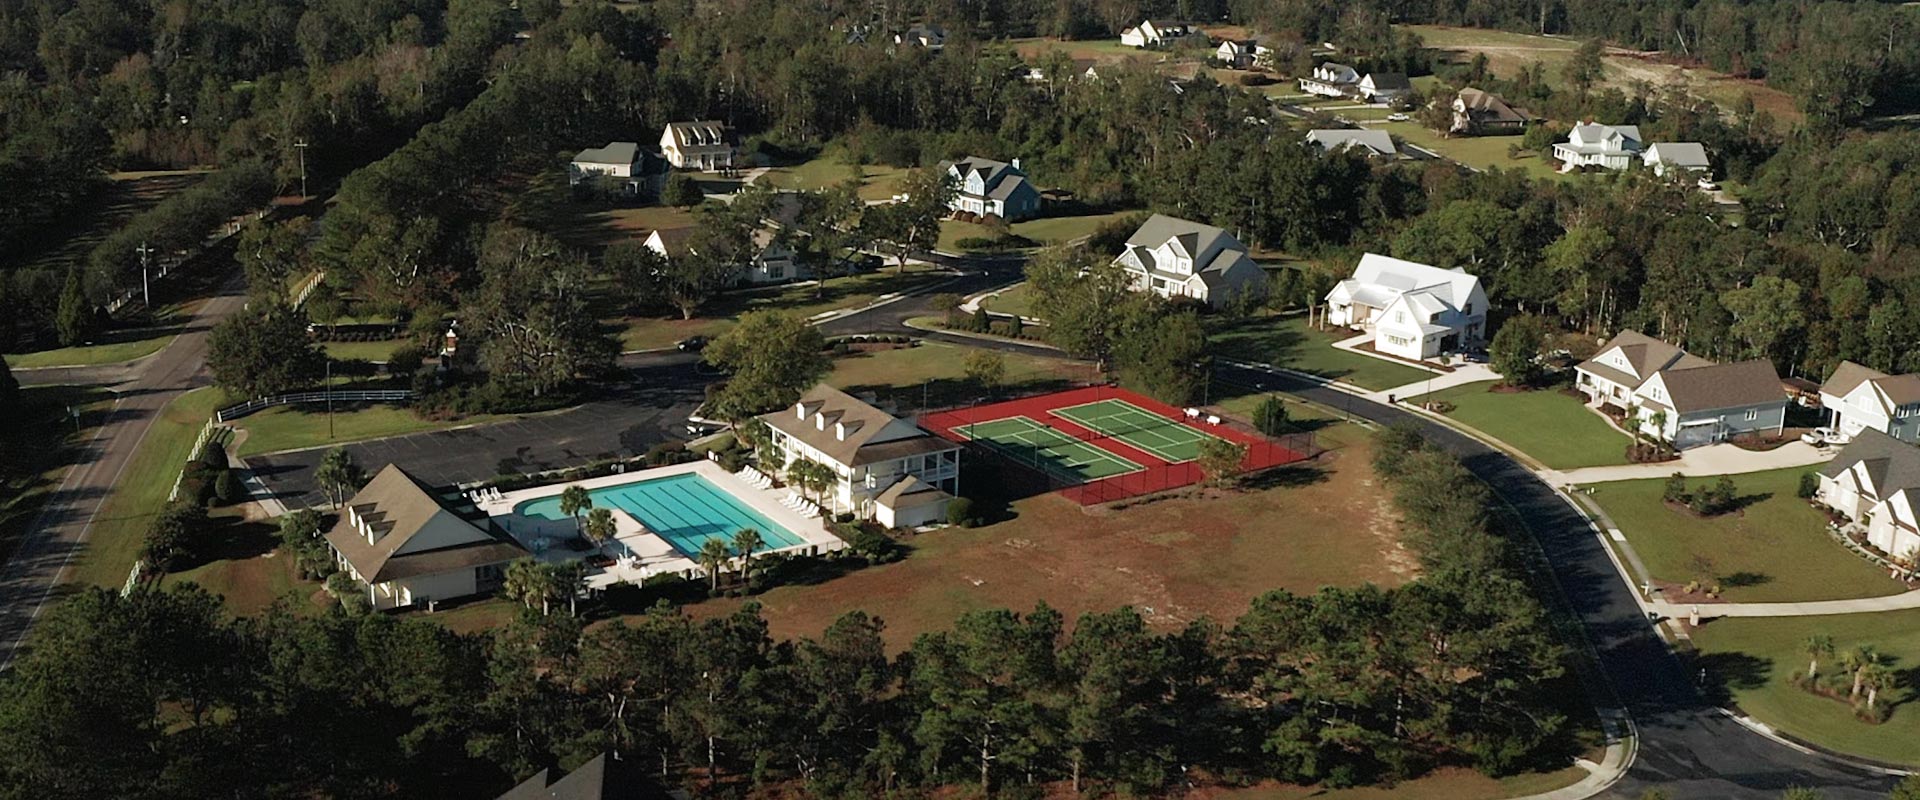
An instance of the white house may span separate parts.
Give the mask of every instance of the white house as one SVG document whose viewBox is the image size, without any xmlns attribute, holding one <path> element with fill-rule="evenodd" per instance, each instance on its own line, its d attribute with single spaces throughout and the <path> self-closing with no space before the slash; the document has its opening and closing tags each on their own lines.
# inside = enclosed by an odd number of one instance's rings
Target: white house
<svg viewBox="0 0 1920 800">
<path fill-rule="evenodd" d="M 1398 73 L 1369 73 L 1355 86 L 1355 90 L 1362 99 L 1372 103 L 1393 103 L 1412 93 L 1412 86 L 1406 75 Z"/>
<path fill-rule="evenodd" d="M 1356 149 L 1371 157 L 1396 158 L 1399 154 L 1390 134 L 1386 131 L 1365 129 L 1316 129 L 1308 132 L 1306 140 L 1328 152 L 1334 152 Z"/>
<path fill-rule="evenodd" d="M 957 191 L 948 206 L 951 210 L 985 216 L 990 214 L 1009 221 L 1026 219 L 1038 215 L 1041 204 L 1040 194 L 1022 170 L 1018 158 L 1010 163 L 975 157 L 955 161 L 941 162 L 940 167 L 954 183 Z"/>
<path fill-rule="evenodd" d="M 1604 125 L 1587 123 L 1575 125 L 1569 135 L 1568 142 L 1554 144 L 1554 157 L 1562 163 L 1561 171 L 1570 171 L 1578 167 L 1591 166 L 1620 170 L 1640 162 L 1642 149 L 1641 135 L 1636 125 Z"/>
<path fill-rule="evenodd" d="M 693 121 L 667 124 L 660 141 L 662 153 L 674 168 L 708 171 L 732 168 L 736 152 L 731 134 L 724 123 L 716 121 Z"/>
<path fill-rule="evenodd" d="M 1651 168 L 1656 175 L 1665 176 L 1670 169 L 1682 175 L 1711 172 L 1711 163 L 1703 145 L 1697 142 L 1663 142 L 1650 144 L 1641 155 L 1644 164 Z"/>
<path fill-rule="evenodd" d="M 912 527 L 944 520 L 947 504 L 959 491 L 960 445 L 927 432 L 909 420 L 900 419 L 823 383 L 806 392 L 793 406 L 758 417 L 770 428 L 773 446 L 788 466 L 801 458 L 824 464 L 835 474 L 835 484 L 825 492 L 823 503 L 831 513 L 850 513 L 875 520 L 885 527 Z"/>
<path fill-rule="evenodd" d="M 1216 49 L 1214 58 L 1233 69 L 1247 69 L 1256 65 L 1261 58 L 1271 56 L 1273 50 L 1256 38 L 1241 40 L 1227 39 L 1222 41 Z"/>
<path fill-rule="evenodd" d="M 1868 543 L 1911 569 L 1920 555 L 1920 517 L 1916 517 L 1916 506 L 1920 506 L 1920 449 L 1871 429 L 1865 429 L 1819 471 L 1819 485 L 1815 499 L 1845 516 L 1850 521 L 1865 528 Z"/>
<path fill-rule="evenodd" d="M 1820 399 L 1829 416 L 1828 424 L 1850 440 L 1865 430 L 1874 430 L 1905 442 L 1920 442 L 1920 373 L 1892 376 L 1850 361 L 1843 361 L 1820 389 Z"/>
<path fill-rule="evenodd" d="M 1677 449 L 1707 444 L 1750 433 L 1777 433 L 1783 428 L 1787 398 L 1773 365 L 1765 359 L 1720 364 L 1689 354 L 1679 348 L 1635 331 L 1626 329 L 1605 343 L 1594 357 L 1576 366 L 1576 387 L 1594 404 L 1612 405 L 1632 415 L 1626 424 L 1667 440 Z"/>
<path fill-rule="evenodd" d="M 494 591 L 504 581 L 505 564 L 529 554 L 509 537 L 495 531 L 481 512 L 459 513 L 440 496 L 395 465 L 388 464 L 341 508 L 337 523 L 324 537 L 341 569 L 364 587 L 374 609 L 389 609 L 457 598 Z"/>
<path fill-rule="evenodd" d="M 1356 92 L 1361 80 L 1360 74 L 1352 67 L 1329 61 L 1314 67 L 1310 75 L 1299 78 L 1299 86 L 1302 91 L 1312 94 L 1330 97 L 1344 97 Z"/>
<path fill-rule="evenodd" d="M 920 47 L 935 52 L 941 51 L 944 47 L 947 35 L 943 27 L 937 25 L 917 24 L 910 27 L 903 32 L 895 35 L 894 39 L 895 45 L 907 45 Z"/>
<path fill-rule="evenodd" d="M 1449 132 L 1471 134 L 1513 133 L 1522 130 L 1533 118 L 1531 112 L 1509 104 L 1497 95 L 1470 87 L 1459 90 L 1452 104 L 1453 114 Z"/>
<path fill-rule="evenodd" d="M 1264 288 L 1264 272 L 1250 257 L 1246 246 L 1219 228 L 1155 213 L 1127 240 L 1124 252 L 1114 261 L 1130 273 L 1135 291 L 1149 291 L 1167 298 L 1189 297 L 1218 308 L 1234 297 L 1250 292 L 1257 293 Z"/>
<path fill-rule="evenodd" d="M 1376 351 L 1415 361 L 1479 346 L 1486 340 L 1487 299 L 1478 277 L 1457 269 L 1446 269 L 1367 252 L 1356 267 L 1352 277 L 1340 281 L 1327 295 L 1327 322 L 1372 332 Z"/>
<path fill-rule="evenodd" d="M 612 142 L 603 147 L 584 150 L 577 154 L 569 164 L 568 175 L 569 186 L 576 186 L 584 180 L 603 180 L 610 186 L 619 186 L 626 194 L 637 194 L 639 189 L 636 179 L 640 170 L 638 166 L 642 159 L 637 142 Z"/>
<path fill-rule="evenodd" d="M 797 254 L 771 229 L 763 227 L 753 233 L 753 255 L 749 261 L 741 266 L 734 279 L 735 284 L 757 285 L 785 283 L 810 277 L 807 270 L 797 262 Z M 655 229 L 644 240 L 643 245 L 668 260 L 683 257 L 693 251 L 690 244 L 694 228 Z"/>
<path fill-rule="evenodd" d="M 1157 47 L 1162 46 L 1197 32 L 1197 27 L 1190 22 L 1166 19 L 1148 19 L 1136 26 L 1123 30 L 1120 37 L 1121 44 L 1138 48 Z"/>
</svg>

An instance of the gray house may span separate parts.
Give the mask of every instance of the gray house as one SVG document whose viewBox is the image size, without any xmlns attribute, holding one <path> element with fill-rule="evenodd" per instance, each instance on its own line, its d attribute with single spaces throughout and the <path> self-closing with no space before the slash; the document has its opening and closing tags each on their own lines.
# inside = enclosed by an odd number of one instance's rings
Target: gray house
<svg viewBox="0 0 1920 800">
<path fill-rule="evenodd" d="M 1636 393 L 1642 419 L 1650 431 L 1655 414 L 1664 414 L 1664 430 L 1658 432 L 1678 449 L 1713 443 L 1749 433 L 1779 433 L 1784 425 L 1787 397 L 1772 363 L 1764 358 L 1742 362 L 1662 370 L 1644 383 Z"/>
</svg>

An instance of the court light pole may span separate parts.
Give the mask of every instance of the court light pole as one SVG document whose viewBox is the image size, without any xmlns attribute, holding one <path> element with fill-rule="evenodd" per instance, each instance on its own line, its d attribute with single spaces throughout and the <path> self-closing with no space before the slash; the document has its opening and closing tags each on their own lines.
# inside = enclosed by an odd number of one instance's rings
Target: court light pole
<svg viewBox="0 0 1920 800">
<path fill-rule="evenodd" d="M 139 255 L 142 273 L 142 285 L 143 303 L 151 314 L 152 307 L 150 295 L 149 267 L 150 255 L 155 251 L 143 240 L 139 246 L 135 248 L 135 252 Z"/>
<path fill-rule="evenodd" d="M 298 150 L 300 172 L 301 190 L 301 194 L 303 201 L 308 197 L 307 178 L 307 172 L 305 162 L 305 154 L 308 144 L 304 139 L 301 139 L 292 144 Z"/>
</svg>

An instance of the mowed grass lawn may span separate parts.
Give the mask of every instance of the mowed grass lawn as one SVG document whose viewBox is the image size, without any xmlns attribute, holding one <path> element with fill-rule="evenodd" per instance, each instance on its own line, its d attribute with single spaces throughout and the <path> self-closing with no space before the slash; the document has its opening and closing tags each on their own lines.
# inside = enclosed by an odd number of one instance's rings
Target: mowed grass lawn
<svg viewBox="0 0 1920 800">
<path fill-rule="evenodd" d="M 153 328 L 122 333 L 109 342 L 6 355 L 7 364 L 16 369 L 27 369 L 64 366 L 87 366 L 119 363 L 145 357 L 161 350 L 175 338 L 177 328 Z"/>
<path fill-rule="evenodd" d="M 375 403 L 343 404 L 335 405 L 332 417 L 333 436 L 329 436 L 329 417 L 325 404 L 310 404 L 278 406 L 235 420 L 230 424 L 244 432 L 237 451 L 242 457 L 274 452 L 350 442 L 467 425 L 476 425 L 515 419 L 514 415 L 481 414 L 457 418 L 431 419 L 422 417 L 406 406 Z"/>
<path fill-rule="evenodd" d="M 1920 610 L 1836 616 L 1783 618 L 1729 618 L 1712 620 L 1694 632 L 1691 638 L 1712 684 L 1724 687 L 1731 699 L 1750 715 L 1789 734 L 1840 752 L 1910 766 L 1920 766 L 1920 707 L 1915 707 L 1916 668 L 1920 668 Z M 1838 654 L 1867 644 L 1889 659 L 1889 666 L 1902 677 L 1897 688 L 1882 692 L 1880 701 L 1895 707 L 1888 721 L 1877 726 L 1857 720 L 1846 703 L 1809 693 L 1790 684 L 1794 674 L 1804 672 L 1809 663 L 1802 644 L 1816 633 L 1832 637 Z M 1838 666 L 1830 662 L 1820 668 L 1827 675 Z"/>
<path fill-rule="evenodd" d="M 940 408 L 978 401 L 985 394 L 977 383 L 966 377 L 964 363 L 972 348 L 936 343 L 924 343 L 915 347 L 850 354 L 836 358 L 825 382 L 857 396 L 874 395 L 884 403 L 892 403 L 901 414 L 915 413 L 924 408 Z M 1006 375 L 998 395 L 1008 397 L 1069 388 L 1085 384 L 1090 374 L 1088 366 L 1068 360 L 1003 353 Z"/>
<path fill-rule="evenodd" d="M 302 581 L 297 577 L 293 557 L 278 549 L 277 524 L 274 520 L 245 520 L 237 508 L 214 509 L 212 516 L 213 528 L 204 547 L 204 560 L 199 563 L 179 564 L 164 580 L 165 585 L 192 582 L 222 597 L 227 611 L 237 615 L 256 615 L 264 612 L 277 601 L 284 601 L 287 608 L 296 612 L 315 612 L 320 607 L 310 602 L 321 587 L 317 581 Z"/>
<path fill-rule="evenodd" d="M 1331 344 L 1355 334 L 1347 330 L 1323 331 L 1310 327 L 1304 316 L 1257 315 L 1241 321 L 1223 321 L 1210 332 L 1211 351 L 1216 355 L 1290 368 L 1376 390 L 1383 390 L 1423 380 L 1433 373 L 1422 369 L 1334 348 Z"/>
<path fill-rule="evenodd" d="M 999 293 L 983 301 L 991 312 L 1019 315 L 1025 317 L 1033 317 L 1032 294 L 1027 284 L 1023 283 Z"/>
<path fill-rule="evenodd" d="M 885 200 L 898 193 L 900 181 L 910 171 L 904 168 L 879 165 L 849 164 L 832 155 L 824 155 L 797 165 L 770 168 L 761 178 L 776 188 L 790 190 L 817 190 L 839 185 L 851 179 L 857 179 L 860 183 L 857 193 L 861 200 Z"/>
<path fill-rule="evenodd" d="M 693 319 L 680 319 L 676 313 L 666 316 L 607 316 L 602 322 L 615 328 L 623 350 L 631 351 L 665 348 L 693 335 L 717 336 L 731 328 L 738 315 L 747 311 L 778 309 L 808 317 L 828 311 L 863 306 L 887 294 L 916 290 L 949 278 L 912 268 L 903 274 L 893 267 L 887 267 L 876 271 L 829 279 L 823 293 L 813 282 L 728 292 L 715 298 L 704 306 Z"/>
<path fill-rule="evenodd" d="M 380 340 L 364 342 L 323 342 L 322 347 L 328 356 L 335 360 L 363 360 L 373 362 L 387 362 L 391 354 L 406 344 L 405 340 Z"/>
<path fill-rule="evenodd" d="M 1142 213 L 1138 210 L 1129 209 L 1102 213 L 1037 218 L 1014 223 L 1007 227 L 1010 232 L 1043 245 L 1054 245 L 1068 242 L 1090 235 L 1106 223 Z M 948 219 L 942 221 L 938 249 L 947 252 L 961 252 L 959 242 L 964 239 L 977 238 L 992 239 L 996 234 L 984 225 Z"/>
<path fill-rule="evenodd" d="M 120 475 L 118 483 L 99 508 L 87 546 L 74 565 L 73 583 L 116 588 L 123 584 L 140 549 L 150 520 L 166 505 L 168 495 L 203 427 L 224 398 L 219 389 L 203 388 L 184 393 L 161 410 Z"/>
<path fill-rule="evenodd" d="M 1629 438 L 1584 407 L 1580 400 L 1552 389 L 1508 393 L 1488 391 L 1495 384 L 1486 381 L 1454 387 L 1423 396 L 1454 403 L 1455 409 L 1446 415 L 1514 447 L 1551 468 L 1562 469 L 1625 464 Z"/>
<path fill-rule="evenodd" d="M 1828 600 L 1894 594 L 1904 589 L 1881 570 L 1827 537 L 1825 517 L 1796 496 L 1800 475 L 1813 467 L 1731 475 L 1744 506 L 1741 510 L 1706 519 L 1670 508 L 1663 502 L 1664 478 L 1593 484 L 1591 498 L 1606 511 L 1657 580 L 1680 584 L 1698 579 L 1720 581 L 1726 599 L 1737 602 L 1778 602 Z M 1688 478 L 1689 489 L 1711 484 L 1715 478 Z"/>
<path fill-rule="evenodd" d="M 1521 135 L 1497 136 L 1465 136 L 1446 138 L 1414 121 L 1396 122 L 1367 122 L 1367 127 L 1386 131 L 1409 143 L 1435 152 L 1451 160 L 1480 169 L 1519 169 L 1536 179 L 1561 179 L 1568 177 L 1556 171 L 1558 163 L 1536 151 L 1522 151 L 1517 157 L 1509 156 L 1509 148 L 1523 140 Z"/>
</svg>

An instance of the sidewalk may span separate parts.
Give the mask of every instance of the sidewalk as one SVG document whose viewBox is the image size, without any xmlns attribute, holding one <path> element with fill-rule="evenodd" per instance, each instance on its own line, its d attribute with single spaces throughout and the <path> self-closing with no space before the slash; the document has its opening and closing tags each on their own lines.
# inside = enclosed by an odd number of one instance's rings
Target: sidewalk
<svg viewBox="0 0 1920 800">
<path fill-rule="evenodd" d="M 1656 600 L 1646 603 L 1649 608 L 1665 617 L 1680 620 L 1689 620 L 1696 607 L 1702 619 L 1725 617 L 1791 617 L 1853 614 L 1920 609 L 1920 589 L 1897 594 L 1878 597 L 1812 602 L 1679 604 Z"/>
<path fill-rule="evenodd" d="M 1369 392 L 1362 395 L 1368 399 L 1385 403 L 1388 395 L 1394 396 L 1397 401 L 1406 401 L 1427 394 L 1462 385 L 1500 380 L 1502 376 L 1492 370 L 1489 365 L 1469 362 L 1459 365 L 1453 372 L 1437 374 L 1430 379 L 1418 381 L 1381 391 Z M 1396 360 L 1395 363 L 1407 364 Z"/>
<path fill-rule="evenodd" d="M 1820 449 L 1802 442 L 1795 441 L 1770 451 L 1758 452 L 1746 450 L 1730 443 L 1715 444 L 1682 451 L 1679 460 L 1658 463 L 1592 467 L 1556 472 L 1549 471 L 1541 476 L 1556 485 L 1600 483 L 1624 480 L 1668 477 L 1676 471 L 1687 477 L 1704 477 L 1765 471 L 1817 465 L 1831 460 L 1837 453 L 1837 448 Z"/>
</svg>

